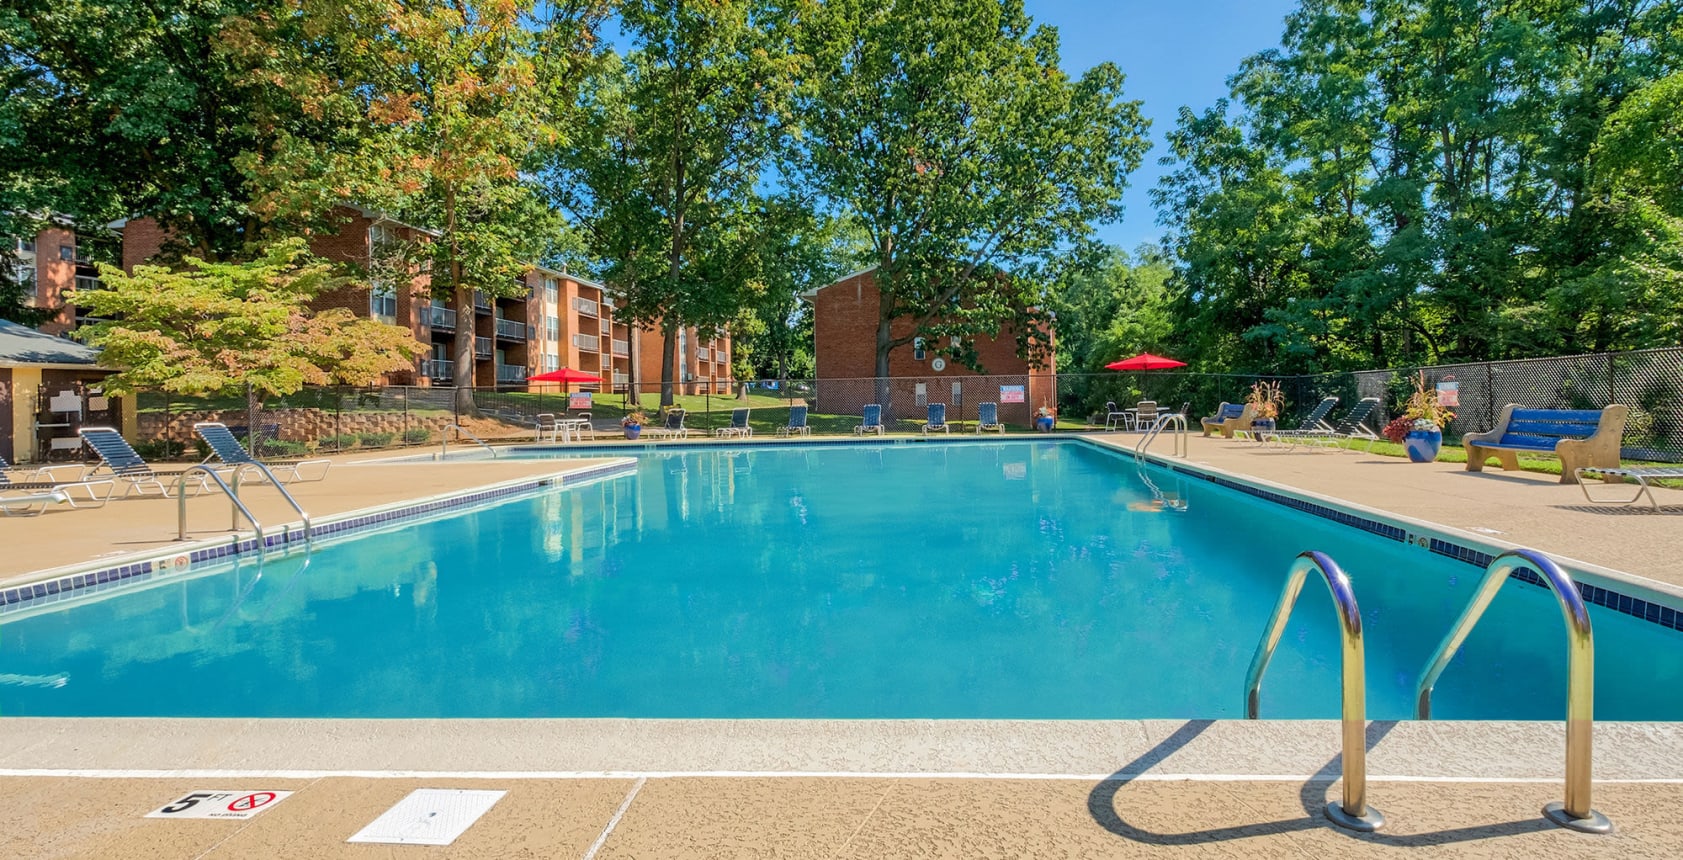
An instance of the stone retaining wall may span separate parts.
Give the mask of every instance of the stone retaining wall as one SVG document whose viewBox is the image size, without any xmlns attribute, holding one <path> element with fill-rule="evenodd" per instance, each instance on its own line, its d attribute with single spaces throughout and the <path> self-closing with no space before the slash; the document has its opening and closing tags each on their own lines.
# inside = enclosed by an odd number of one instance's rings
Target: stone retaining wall
<svg viewBox="0 0 1683 860">
<path fill-rule="evenodd" d="M 310 442 L 338 434 L 391 433 L 400 435 L 407 430 L 422 428 L 437 434 L 453 420 L 449 415 L 426 415 L 398 412 L 351 412 L 337 413 L 311 408 L 279 410 L 259 410 L 258 415 L 259 424 L 278 425 L 280 441 Z M 244 410 L 205 410 L 164 414 L 153 412 L 139 414 L 138 439 L 144 441 L 166 440 L 190 445 L 196 437 L 192 428 L 196 422 L 219 422 L 233 426 L 247 426 L 250 415 Z"/>
</svg>

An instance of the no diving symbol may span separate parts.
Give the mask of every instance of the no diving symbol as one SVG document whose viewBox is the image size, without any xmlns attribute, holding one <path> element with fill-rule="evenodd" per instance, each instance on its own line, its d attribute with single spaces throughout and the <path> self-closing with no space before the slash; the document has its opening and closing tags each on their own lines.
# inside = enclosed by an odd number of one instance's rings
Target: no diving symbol
<svg viewBox="0 0 1683 860">
<path fill-rule="evenodd" d="M 276 800 L 276 794 L 272 792 L 257 792 L 240 797 L 229 803 L 227 807 L 230 811 L 239 812 L 248 812 L 262 807 Z"/>
</svg>

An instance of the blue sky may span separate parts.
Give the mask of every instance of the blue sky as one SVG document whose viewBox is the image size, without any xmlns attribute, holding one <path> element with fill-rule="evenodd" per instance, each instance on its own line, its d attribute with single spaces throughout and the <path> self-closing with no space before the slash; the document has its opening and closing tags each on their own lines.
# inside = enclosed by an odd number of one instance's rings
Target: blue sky
<svg viewBox="0 0 1683 860">
<path fill-rule="evenodd" d="M 1154 241 L 1162 234 L 1147 194 L 1164 170 L 1156 162 L 1165 153 L 1163 142 L 1182 104 L 1200 111 L 1227 94 L 1226 80 L 1245 56 L 1278 45 L 1286 14 L 1297 5 L 1296 0 L 1025 0 L 1026 9 L 1037 23 L 1056 27 L 1061 38 L 1063 66 L 1074 76 L 1105 60 L 1116 64 L 1126 76 L 1124 91 L 1129 98 L 1143 100 L 1143 113 L 1153 121 L 1150 134 L 1155 146 L 1138 171 L 1130 176 L 1123 222 L 1099 226 L 1101 239 L 1130 250 L 1143 241 Z"/>
</svg>

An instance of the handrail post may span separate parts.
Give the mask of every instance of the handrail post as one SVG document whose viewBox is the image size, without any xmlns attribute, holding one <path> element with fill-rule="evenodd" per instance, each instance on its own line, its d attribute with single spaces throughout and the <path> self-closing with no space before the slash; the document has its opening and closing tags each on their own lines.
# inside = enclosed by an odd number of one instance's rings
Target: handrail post
<svg viewBox="0 0 1683 860">
<path fill-rule="evenodd" d="M 215 470 L 206 465 L 200 464 L 191 467 L 180 473 L 177 479 L 178 507 L 178 540 L 187 540 L 186 521 L 187 517 L 186 488 L 187 477 L 197 472 L 202 472 L 220 488 L 229 497 L 237 512 L 244 515 L 255 531 L 259 553 L 267 552 L 262 525 L 239 499 L 237 495 Z M 234 518 L 231 530 L 237 530 L 238 519 Z M 237 467 L 234 473 L 236 484 L 241 470 Z"/>
<path fill-rule="evenodd" d="M 1247 676 L 1246 697 L 1246 719 L 1259 718 L 1261 680 L 1278 645 L 1309 571 L 1316 570 L 1323 576 L 1338 612 L 1342 642 L 1341 699 L 1342 743 L 1342 798 L 1339 804 L 1328 803 L 1323 814 L 1336 825 L 1360 832 L 1375 832 L 1384 826 L 1384 816 L 1366 803 L 1365 728 L 1365 660 L 1361 615 L 1348 577 L 1327 554 L 1307 550 L 1296 557 L 1264 634 L 1254 654 Z"/>
<path fill-rule="evenodd" d="M 1489 563 L 1484 577 L 1463 612 L 1437 648 L 1418 681 L 1416 691 L 1416 717 L 1431 720 L 1431 700 L 1435 684 L 1513 571 L 1523 566 L 1537 571 L 1559 602 L 1567 632 L 1568 660 L 1568 690 L 1566 728 L 1565 801 L 1549 803 L 1544 809 L 1544 816 L 1554 824 L 1582 832 L 1603 834 L 1612 832 L 1612 822 L 1591 807 L 1592 769 L 1594 654 L 1593 633 L 1588 611 L 1569 575 L 1554 561 L 1533 549 L 1515 549 L 1502 553 Z"/>
</svg>

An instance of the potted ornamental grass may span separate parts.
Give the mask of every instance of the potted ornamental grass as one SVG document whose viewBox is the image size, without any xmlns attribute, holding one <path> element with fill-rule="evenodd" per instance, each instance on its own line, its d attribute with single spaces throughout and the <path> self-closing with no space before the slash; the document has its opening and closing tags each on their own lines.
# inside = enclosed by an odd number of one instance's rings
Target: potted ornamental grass
<svg viewBox="0 0 1683 860">
<path fill-rule="evenodd" d="M 1252 385 L 1246 400 L 1247 404 L 1253 406 L 1253 427 L 1262 430 L 1273 430 L 1284 400 L 1280 382 L 1259 381 Z"/>
<path fill-rule="evenodd" d="M 1410 461 L 1418 463 L 1434 462 L 1442 446 L 1442 430 L 1456 415 L 1441 404 L 1436 386 L 1428 386 L 1423 370 L 1413 377 L 1414 390 L 1404 406 L 1403 414 L 1386 425 L 1382 434 L 1395 443 L 1402 444 Z"/>
<path fill-rule="evenodd" d="M 638 440 L 642 427 L 647 419 L 643 412 L 639 410 L 633 410 L 625 415 L 621 420 L 622 427 L 626 440 Z"/>
</svg>

